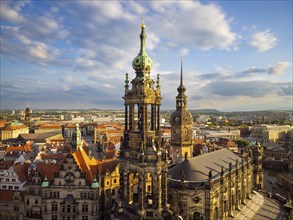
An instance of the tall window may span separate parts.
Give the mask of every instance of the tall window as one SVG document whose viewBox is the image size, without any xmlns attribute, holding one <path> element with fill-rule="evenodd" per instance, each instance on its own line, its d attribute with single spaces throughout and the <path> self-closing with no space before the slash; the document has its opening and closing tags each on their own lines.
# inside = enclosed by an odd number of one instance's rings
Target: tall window
<svg viewBox="0 0 293 220">
<path fill-rule="evenodd" d="M 82 212 L 88 212 L 88 205 L 87 204 L 83 204 L 82 207 Z"/>
<path fill-rule="evenodd" d="M 52 212 L 57 212 L 58 210 L 57 203 L 52 203 L 51 208 L 52 208 Z"/>
<path fill-rule="evenodd" d="M 52 215 L 51 218 L 51 220 L 58 220 L 58 216 L 56 215 Z"/>
</svg>

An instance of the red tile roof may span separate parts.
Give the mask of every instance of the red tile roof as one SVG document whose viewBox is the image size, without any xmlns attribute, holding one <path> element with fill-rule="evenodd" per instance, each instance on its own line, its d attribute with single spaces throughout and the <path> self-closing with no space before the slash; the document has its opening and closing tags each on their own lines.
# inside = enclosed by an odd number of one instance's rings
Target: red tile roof
<svg viewBox="0 0 293 220">
<path fill-rule="evenodd" d="M 46 176 L 49 182 L 52 182 L 54 179 L 54 173 L 60 172 L 59 171 L 62 165 L 60 164 L 56 164 L 50 163 L 52 164 L 42 163 L 37 163 L 36 166 L 37 166 L 36 169 L 31 172 L 29 179 L 31 179 L 31 178 L 36 171 L 39 172 L 43 180 L 45 177 Z"/>
<path fill-rule="evenodd" d="M 14 166 L 14 170 L 17 175 L 18 175 L 18 179 L 22 182 L 26 181 L 28 177 L 28 168 L 30 164 L 31 163 L 16 163 Z"/>
<path fill-rule="evenodd" d="M 6 170 L 10 167 L 13 166 L 14 162 L 15 161 L 0 161 L 0 170 Z"/>
<path fill-rule="evenodd" d="M 10 202 L 14 200 L 14 195 L 16 194 L 17 196 L 17 194 L 21 196 L 19 198 L 18 197 L 19 201 L 23 201 L 24 199 L 24 192 L 18 192 L 6 190 L 0 190 L 0 202 Z"/>
<path fill-rule="evenodd" d="M 59 124 L 42 124 L 38 126 L 40 127 L 38 128 L 45 129 L 50 129 L 55 128 L 59 129 L 60 128 L 61 130 L 61 125 Z"/>
</svg>

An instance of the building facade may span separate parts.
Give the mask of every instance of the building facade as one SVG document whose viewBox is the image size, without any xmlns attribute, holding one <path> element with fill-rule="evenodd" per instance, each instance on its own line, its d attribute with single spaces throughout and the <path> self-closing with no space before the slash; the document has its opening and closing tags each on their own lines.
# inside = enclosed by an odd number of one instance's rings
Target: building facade
<svg viewBox="0 0 293 220">
<path fill-rule="evenodd" d="M 0 140 L 4 140 L 13 138 L 17 138 L 19 135 L 20 134 L 28 134 L 29 132 L 29 128 L 26 126 L 20 123 L 13 123 L 15 122 L 8 124 L 2 128 L 0 130 Z"/>
<path fill-rule="evenodd" d="M 228 217 L 233 217 L 235 210 L 240 210 L 240 205 L 245 203 L 249 200 L 253 187 L 253 171 L 252 160 L 248 157 L 240 157 L 226 149 L 216 151 L 188 159 L 187 157 L 180 163 L 170 168 L 168 172 L 169 176 L 168 181 L 168 202 L 170 203 L 172 211 L 179 214 L 183 219 L 190 220 L 213 220 L 224 219 Z"/>
<path fill-rule="evenodd" d="M 65 220 L 90 220 L 99 219 L 100 212 L 99 209 L 99 184 L 95 178 L 90 182 L 86 174 L 81 171 L 72 154 L 69 154 L 65 161 L 62 165 L 54 164 L 43 164 L 31 171 L 30 180 L 26 186 L 25 201 L 25 207 L 26 219 Z"/>
</svg>

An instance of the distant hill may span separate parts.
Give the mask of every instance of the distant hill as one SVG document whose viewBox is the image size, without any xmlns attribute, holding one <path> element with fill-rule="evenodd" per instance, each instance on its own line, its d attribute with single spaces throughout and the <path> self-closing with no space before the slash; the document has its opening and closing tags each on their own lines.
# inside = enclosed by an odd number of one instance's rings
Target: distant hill
<svg viewBox="0 0 293 220">
<path fill-rule="evenodd" d="M 192 113 L 198 113 L 202 114 L 207 113 L 220 113 L 222 112 L 216 109 L 191 109 L 193 110 L 188 110 Z"/>
</svg>

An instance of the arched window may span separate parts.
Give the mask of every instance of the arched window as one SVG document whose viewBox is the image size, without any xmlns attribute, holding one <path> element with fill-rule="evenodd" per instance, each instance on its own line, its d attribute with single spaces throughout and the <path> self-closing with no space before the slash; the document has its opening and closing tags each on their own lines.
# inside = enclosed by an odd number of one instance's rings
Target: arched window
<svg viewBox="0 0 293 220">
<path fill-rule="evenodd" d="M 195 220 L 201 220 L 201 216 L 200 212 L 196 211 L 193 213 L 193 215 L 192 219 Z"/>
</svg>

